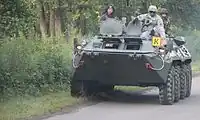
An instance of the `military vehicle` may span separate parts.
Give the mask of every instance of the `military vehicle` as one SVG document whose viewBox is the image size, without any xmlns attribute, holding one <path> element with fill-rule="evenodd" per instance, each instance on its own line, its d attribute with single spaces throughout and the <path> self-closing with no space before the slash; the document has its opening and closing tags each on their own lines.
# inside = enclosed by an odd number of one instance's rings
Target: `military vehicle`
<svg viewBox="0 0 200 120">
<path fill-rule="evenodd" d="M 167 37 L 167 44 L 164 48 L 160 48 L 161 38 L 158 36 L 154 36 L 156 31 L 150 33 L 155 33 L 148 38 L 141 37 L 142 32 L 141 31 L 142 26 L 141 21 L 134 22 L 132 21 L 126 26 L 122 21 L 110 18 L 106 20 L 101 22 L 100 29 L 100 34 L 96 36 L 90 41 L 85 41 L 81 44 L 75 44 L 78 42 L 74 42 L 73 65 L 74 70 L 73 75 L 71 82 L 71 95 L 75 97 L 79 97 L 83 95 L 87 95 L 86 96 L 102 92 L 112 91 L 116 85 L 124 86 L 157 87 L 159 88 L 159 98 L 160 104 L 165 105 L 171 105 L 186 97 L 189 97 L 191 93 L 192 77 L 191 65 L 192 59 L 190 54 L 186 47 L 184 46 L 186 42 L 183 37 Z"/>
</svg>

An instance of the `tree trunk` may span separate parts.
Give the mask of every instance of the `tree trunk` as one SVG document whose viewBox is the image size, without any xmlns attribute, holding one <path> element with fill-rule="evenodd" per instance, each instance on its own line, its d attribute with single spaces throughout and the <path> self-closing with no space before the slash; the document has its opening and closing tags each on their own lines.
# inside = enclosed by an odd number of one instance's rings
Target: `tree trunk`
<svg viewBox="0 0 200 120">
<path fill-rule="evenodd" d="M 61 11 L 60 4 L 60 0 L 58 0 L 58 6 L 55 11 L 55 33 L 56 37 L 57 37 L 61 36 L 62 30 L 61 17 Z"/>
<path fill-rule="evenodd" d="M 47 29 L 45 18 L 45 12 L 44 14 L 45 10 L 44 12 L 44 7 L 42 3 L 40 3 L 40 28 L 41 34 L 43 39 L 46 39 Z"/>
<path fill-rule="evenodd" d="M 59 8 L 56 9 L 55 18 L 55 34 L 57 37 L 61 35 L 61 21 L 60 12 Z"/>
<path fill-rule="evenodd" d="M 50 27 L 49 29 L 50 25 L 50 18 L 49 20 L 50 16 L 51 4 L 45 4 L 44 7 L 44 14 L 46 27 L 47 31 L 47 34 L 49 37 L 50 33 Z"/>
<path fill-rule="evenodd" d="M 142 13 L 144 13 L 148 12 L 149 2 L 148 0 L 143 0 L 142 3 Z"/>
<path fill-rule="evenodd" d="M 86 28 L 86 19 L 84 15 L 83 14 L 83 10 L 79 11 L 81 12 L 80 18 L 80 22 L 81 34 L 84 35 L 87 33 Z"/>
<path fill-rule="evenodd" d="M 50 12 L 50 19 L 49 23 L 50 21 L 49 26 L 50 36 L 53 37 L 55 36 L 55 9 L 51 9 Z"/>
</svg>

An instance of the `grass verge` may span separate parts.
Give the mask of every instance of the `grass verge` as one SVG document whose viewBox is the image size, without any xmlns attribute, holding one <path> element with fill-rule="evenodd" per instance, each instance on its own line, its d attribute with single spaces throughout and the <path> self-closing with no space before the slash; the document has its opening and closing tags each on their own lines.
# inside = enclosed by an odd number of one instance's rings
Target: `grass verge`
<svg viewBox="0 0 200 120">
<path fill-rule="evenodd" d="M 71 97 L 69 92 L 59 92 L 57 93 L 53 93 L 39 97 L 32 97 L 18 98 L 14 98 L 6 102 L 0 103 L 0 120 L 15 120 L 25 118 L 30 118 L 33 116 L 42 116 L 42 115 L 54 112 L 61 110 L 61 108 L 66 107 L 78 103 L 80 100 Z"/>
<path fill-rule="evenodd" d="M 197 72 L 199 72 L 200 70 L 200 62 L 195 62 L 197 63 L 193 63 L 192 66 L 192 71 Z"/>
<path fill-rule="evenodd" d="M 39 97 L 28 97 L 12 98 L 11 100 L 4 102 L 0 103 L 0 120 L 16 120 L 26 118 L 24 119 L 30 118 L 30 119 L 35 116 L 42 116 L 46 114 L 49 114 L 54 113 L 60 111 L 63 107 L 65 110 L 63 111 L 67 111 L 67 109 L 76 104 L 80 103 L 83 100 L 71 97 L 69 92 L 56 92 L 58 93 L 53 93 Z M 145 89 L 146 88 L 136 87 L 117 86 L 115 88 L 116 90 L 129 91 L 135 91 L 143 89 Z"/>
<path fill-rule="evenodd" d="M 126 91 L 135 91 L 148 89 L 145 87 L 131 86 L 115 86 L 116 91 L 117 90 Z"/>
</svg>

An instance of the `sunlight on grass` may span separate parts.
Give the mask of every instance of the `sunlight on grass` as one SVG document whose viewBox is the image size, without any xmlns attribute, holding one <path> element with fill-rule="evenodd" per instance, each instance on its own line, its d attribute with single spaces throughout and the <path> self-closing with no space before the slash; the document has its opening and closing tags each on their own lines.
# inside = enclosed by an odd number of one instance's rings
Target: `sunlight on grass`
<svg viewBox="0 0 200 120">
<path fill-rule="evenodd" d="M 196 62 L 192 64 L 192 71 L 197 72 L 199 72 L 200 70 L 200 62 Z"/>
<path fill-rule="evenodd" d="M 145 87 L 131 86 L 115 86 L 116 91 L 117 90 L 128 91 L 134 91 L 146 89 Z"/>
<path fill-rule="evenodd" d="M 61 92 L 57 93 L 53 93 L 42 97 L 34 98 L 33 97 L 27 98 L 19 98 L 13 99 L 3 103 L 0 103 L 0 120 L 13 120 L 23 118 L 28 118 L 34 115 L 42 115 L 49 112 L 53 112 L 57 111 L 66 106 L 78 103 L 79 100 L 76 99 L 71 97 L 69 93 L 65 92 Z"/>
</svg>

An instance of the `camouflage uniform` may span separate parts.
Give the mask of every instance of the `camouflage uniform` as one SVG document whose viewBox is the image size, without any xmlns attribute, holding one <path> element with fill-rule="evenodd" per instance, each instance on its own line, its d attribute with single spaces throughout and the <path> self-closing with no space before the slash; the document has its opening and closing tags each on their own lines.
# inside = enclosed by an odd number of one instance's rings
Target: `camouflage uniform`
<svg viewBox="0 0 200 120">
<path fill-rule="evenodd" d="M 142 32 L 148 32 L 154 29 L 155 31 L 159 33 L 161 37 L 166 38 L 165 33 L 164 24 L 162 19 L 157 13 L 156 15 L 157 11 L 157 7 L 152 5 L 151 5 L 148 10 L 149 13 L 145 14 L 142 14 L 138 16 L 137 17 L 138 20 L 142 21 L 143 25 L 143 27 Z M 147 34 L 149 33 L 145 33 Z"/>
<path fill-rule="evenodd" d="M 165 29 L 166 30 L 166 34 L 170 34 L 170 29 L 171 31 L 170 26 L 170 19 L 168 15 L 168 10 L 165 8 L 161 8 L 160 10 L 160 14 L 163 20 Z"/>
</svg>

